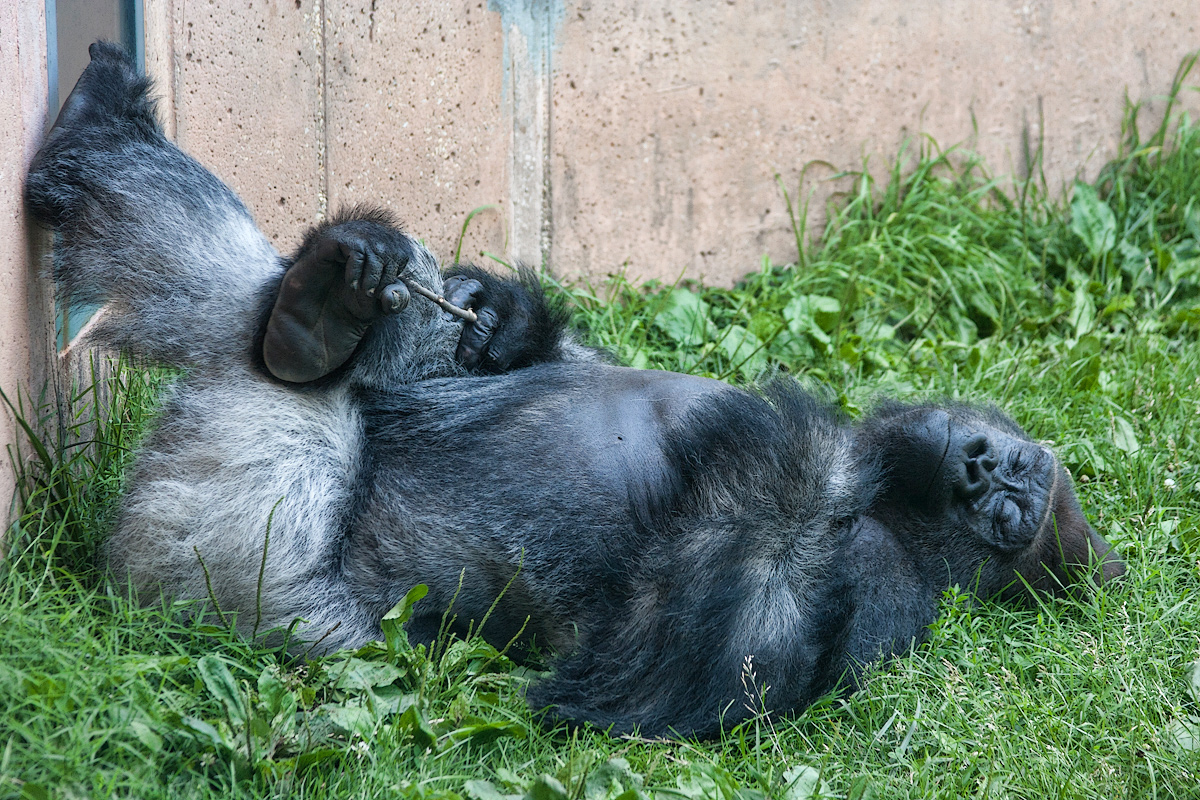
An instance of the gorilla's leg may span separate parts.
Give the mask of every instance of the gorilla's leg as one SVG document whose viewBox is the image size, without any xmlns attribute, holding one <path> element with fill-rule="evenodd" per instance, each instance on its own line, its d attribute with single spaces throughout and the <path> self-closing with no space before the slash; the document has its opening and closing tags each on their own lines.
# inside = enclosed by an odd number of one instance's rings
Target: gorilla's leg
<svg viewBox="0 0 1200 800">
<path fill-rule="evenodd" d="M 222 183 L 166 140 L 155 119 L 147 85 L 116 46 L 94 45 L 92 59 L 27 177 L 26 196 L 31 214 L 57 231 L 54 275 L 68 298 L 110 301 L 95 339 L 148 360 L 188 368 L 172 391 L 158 425 L 142 445 L 108 550 L 109 567 L 151 602 L 163 591 L 180 599 L 214 599 L 223 610 L 239 610 L 238 626 L 247 633 L 286 626 L 299 616 L 310 621 L 298 634 L 312 641 L 337 626 L 325 645 L 364 640 L 376 634 L 377 620 L 359 609 L 340 575 L 339 548 L 350 515 L 363 456 L 362 420 L 353 398 L 358 366 L 342 380 L 299 392 L 265 376 L 255 344 L 285 266 L 254 225 L 242 204 Z M 442 320 L 431 312 L 395 317 L 362 364 L 361 381 L 383 375 L 454 368 L 453 352 L 459 328 Z M 422 355 L 429 361 L 414 368 L 410 360 Z"/>
</svg>

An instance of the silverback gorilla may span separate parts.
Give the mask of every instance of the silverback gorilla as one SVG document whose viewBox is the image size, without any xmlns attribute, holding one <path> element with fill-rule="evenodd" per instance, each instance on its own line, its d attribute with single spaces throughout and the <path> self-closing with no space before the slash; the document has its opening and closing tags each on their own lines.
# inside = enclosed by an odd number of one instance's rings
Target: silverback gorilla
<svg viewBox="0 0 1200 800">
<path fill-rule="evenodd" d="M 796 711 L 837 687 L 853 689 L 865 665 L 904 651 L 925 636 L 943 590 L 957 584 L 985 597 L 1022 598 L 1030 589 L 1054 594 L 1081 578 L 1105 581 L 1125 569 L 1085 519 L 1064 471 L 1051 453 L 996 410 L 891 403 L 853 427 L 788 381 L 774 381 L 757 393 L 686 375 L 614 367 L 574 341 L 533 280 L 504 280 L 470 267 L 441 274 L 432 255 L 377 212 L 356 210 L 311 230 L 293 259 L 280 259 L 229 189 L 164 138 L 144 81 L 115 46 L 100 44 L 29 172 L 25 198 L 34 217 L 57 232 L 54 275 L 67 299 L 109 303 L 92 339 L 148 362 L 183 368 L 157 425 L 141 448 L 107 552 L 111 570 L 146 597 L 212 598 L 249 633 L 302 621 L 301 634 L 325 651 L 379 638 L 381 617 L 418 582 L 430 589 L 407 628 L 412 641 L 431 642 L 452 603 L 459 632 L 496 606 L 482 633 L 495 644 L 534 642 L 553 655 L 550 675 L 529 688 L 530 705 L 573 723 L 588 721 L 615 732 L 709 736 L 753 713 L 742 672 L 749 657 L 771 710 Z M 408 292 L 416 283 L 474 309 L 479 318 L 466 324 Z"/>
</svg>

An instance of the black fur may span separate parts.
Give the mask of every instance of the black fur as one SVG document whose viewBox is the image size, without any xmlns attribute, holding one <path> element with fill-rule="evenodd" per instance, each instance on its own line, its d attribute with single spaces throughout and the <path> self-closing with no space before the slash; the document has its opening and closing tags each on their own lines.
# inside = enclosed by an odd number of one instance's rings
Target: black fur
<svg viewBox="0 0 1200 800">
<path fill-rule="evenodd" d="M 689 376 L 615 368 L 576 342 L 530 276 L 504 279 L 467 267 L 444 279 L 427 251 L 375 211 L 359 210 L 314 228 L 290 263 L 273 253 L 233 194 L 160 135 L 143 82 L 116 48 L 100 45 L 28 178 L 30 213 L 59 232 L 55 276 L 71 295 L 110 301 L 99 341 L 185 369 L 156 428 L 143 444 L 108 552 L 111 569 L 153 601 L 165 590 L 185 599 L 214 597 L 248 635 L 304 620 L 299 633 L 326 651 L 379 637 L 379 618 L 419 581 L 431 590 L 408 627 L 413 640 L 430 641 L 450 604 L 460 631 L 496 606 L 482 634 L 499 646 L 518 636 L 517 656 L 534 644 L 553 655 L 551 676 L 530 687 L 530 703 L 569 723 L 591 722 L 613 731 L 705 736 L 762 711 L 797 711 L 831 690 L 855 687 L 865 665 L 904 651 L 924 636 L 942 590 L 957 583 L 983 596 L 1022 597 L 1026 589 L 1059 592 L 1082 572 L 1105 580 L 1123 569 L 1088 525 L 1055 458 L 996 410 L 888 404 L 854 427 L 790 381 L 773 382 L 757 394 Z M 403 278 L 447 294 L 480 312 L 481 324 L 461 323 L 423 299 L 397 295 Z M 316 379 L 292 386 L 286 376 L 311 375 Z"/>
</svg>

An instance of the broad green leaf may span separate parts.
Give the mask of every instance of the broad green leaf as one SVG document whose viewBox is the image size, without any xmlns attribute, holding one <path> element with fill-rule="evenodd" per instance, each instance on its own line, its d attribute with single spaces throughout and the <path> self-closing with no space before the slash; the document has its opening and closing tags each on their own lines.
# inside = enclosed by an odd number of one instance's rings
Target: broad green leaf
<svg viewBox="0 0 1200 800">
<path fill-rule="evenodd" d="M 436 735 L 424 715 L 417 706 L 413 705 L 408 708 L 400 715 L 395 724 L 398 731 L 405 731 L 409 733 L 418 747 L 429 749 L 433 747 L 436 741 Z"/>
<path fill-rule="evenodd" d="M 179 719 L 179 725 L 197 739 L 218 749 L 232 747 L 213 725 L 193 717 L 186 716 Z"/>
<path fill-rule="evenodd" d="M 274 667 L 268 667 L 263 670 L 257 682 L 259 700 L 272 717 L 278 714 L 285 701 L 286 697 L 291 694 L 277 675 Z"/>
<path fill-rule="evenodd" d="M 530 785 L 523 800 L 569 800 L 570 796 L 563 784 L 555 778 L 549 775 L 539 775 Z"/>
<path fill-rule="evenodd" d="M 448 734 L 447 738 L 451 741 L 456 742 L 469 739 L 476 744 L 486 744 L 501 738 L 508 737 L 520 739 L 524 739 L 528 732 L 524 725 L 514 721 L 506 720 L 487 720 L 479 717 L 469 716 L 459 721 L 457 727 Z"/>
<path fill-rule="evenodd" d="M 300 755 L 295 759 L 297 771 L 303 771 L 311 767 L 329 760 L 338 758 L 342 755 L 342 751 L 337 749 L 329 748 L 320 748 Z"/>
<path fill-rule="evenodd" d="M 663 308 L 654 318 L 654 325 L 679 344 L 687 346 L 698 346 L 715 338 L 715 327 L 711 321 L 707 304 L 698 295 L 678 286 L 671 291 Z"/>
<path fill-rule="evenodd" d="M 861 319 L 855 327 L 855 333 L 865 341 L 884 341 L 893 339 L 895 335 L 895 328 L 878 320 Z"/>
<path fill-rule="evenodd" d="M 1112 211 L 1107 204 L 1101 201 L 1093 187 L 1080 181 L 1076 181 L 1071 204 L 1071 230 L 1083 241 L 1093 259 L 1102 257 L 1114 248 L 1116 241 L 1116 221 Z"/>
<path fill-rule="evenodd" d="M 1123 452 L 1130 455 L 1137 453 L 1140 449 L 1140 445 L 1132 426 L 1124 417 L 1116 416 L 1114 420 L 1113 440 L 1116 447 Z"/>
<path fill-rule="evenodd" d="M 411 649 L 403 626 L 411 617 L 414 605 L 428 594 L 428 586 L 424 584 L 417 584 L 406 593 L 405 597 L 390 609 L 381 620 L 381 628 L 384 634 L 389 660 L 394 660 L 399 653 L 407 651 Z"/>
<path fill-rule="evenodd" d="M 357 734 L 367 740 L 373 735 L 376 723 L 376 717 L 367 709 L 360 706 L 325 704 L 319 707 L 337 727 L 347 734 Z"/>
<path fill-rule="evenodd" d="M 784 800 L 815 800 L 832 796 L 826 782 L 822 780 L 820 771 L 809 765 L 796 765 L 784 771 L 783 780 L 784 786 L 780 797 Z"/>
<path fill-rule="evenodd" d="M 676 778 L 678 787 L 676 792 L 694 800 L 766 800 L 765 795 L 759 790 L 741 786 L 729 772 L 711 764 L 692 764 L 687 773 Z"/>
<path fill-rule="evenodd" d="M 1174 746 L 1180 750 L 1193 753 L 1200 752 L 1200 718 L 1190 716 L 1185 718 L 1172 720 L 1167 726 L 1166 737 Z"/>
<path fill-rule="evenodd" d="M 362 691 L 378 687 L 391 685 L 406 674 L 404 670 L 400 669 L 389 663 L 365 661 L 351 656 L 344 662 L 332 666 L 329 671 L 335 679 L 334 688 L 352 691 Z"/>
<path fill-rule="evenodd" d="M 1189 667 L 1188 678 L 1188 690 L 1193 702 L 1200 704 L 1200 661 L 1196 661 Z"/>
<path fill-rule="evenodd" d="M 128 725 L 129 729 L 133 732 L 136 738 L 153 753 L 157 753 L 162 750 L 163 742 L 162 738 L 146 722 L 139 720 L 133 720 Z"/>
<path fill-rule="evenodd" d="M 383 619 L 403 624 L 411 618 L 412 610 L 416 603 L 425 597 L 428 592 L 428 586 L 424 584 L 417 584 L 410 589 L 402 600 L 397 603 L 384 615 Z"/>
<path fill-rule="evenodd" d="M 1074 329 L 1074 336 L 1081 337 L 1090 333 L 1094 326 L 1096 315 L 1095 302 L 1085 284 L 1077 287 L 1074 292 L 1072 309 L 1070 315 L 1070 322 Z"/>
<path fill-rule="evenodd" d="M 611 759 L 590 772 L 585 780 L 583 794 L 585 800 L 616 800 L 632 793 L 640 793 L 643 783 L 642 776 L 632 772 L 627 761 L 621 758 Z"/>
<path fill-rule="evenodd" d="M 522 796 L 517 794 L 507 795 L 503 793 L 490 781 L 474 779 L 466 781 L 463 788 L 466 795 L 474 800 L 518 800 Z"/>
<path fill-rule="evenodd" d="M 742 326 L 738 325 L 731 325 L 722 335 L 720 339 L 720 347 L 728 357 L 733 367 L 738 367 L 749 373 L 756 371 L 755 367 L 763 359 L 762 352 L 762 342 L 751 332 Z"/>
<path fill-rule="evenodd" d="M 1137 279 L 1149 274 L 1147 267 L 1149 257 L 1147 253 L 1129 243 L 1125 238 L 1118 243 L 1117 248 L 1122 260 L 1122 269 L 1131 277 Z"/>
<path fill-rule="evenodd" d="M 228 669 L 220 658 L 209 654 L 200 658 L 197 665 L 203 681 L 208 690 L 221 702 L 232 723 L 239 725 L 244 724 L 248 715 L 244 697 Z"/>
<path fill-rule="evenodd" d="M 840 314 L 841 304 L 837 299 L 819 295 L 801 295 L 792 299 L 783 310 L 782 314 L 788 325 L 790 331 L 798 336 L 806 334 L 827 345 L 830 341 L 829 335 L 835 328 Z"/>
</svg>

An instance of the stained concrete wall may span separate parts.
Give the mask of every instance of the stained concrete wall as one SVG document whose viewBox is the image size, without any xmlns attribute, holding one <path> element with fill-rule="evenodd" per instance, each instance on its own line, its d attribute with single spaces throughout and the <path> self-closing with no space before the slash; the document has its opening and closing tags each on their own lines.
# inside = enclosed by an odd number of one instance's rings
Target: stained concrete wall
<svg viewBox="0 0 1200 800">
<path fill-rule="evenodd" d="M 9 0 L 0 0 L 0 387 L 12 401 L 36 399 L 46 387 L 51 397 L 55 395 L 52 304 L 44 284 L 35 278 L 33 266 L 44 243 L 44 235 L 30 227 L 22 210 L 21 191 L 23 175 L 38 145 L 47 116 L 45 29 L 44 7 L 40 4 Z M 7 456 L 21 435 L 9 408 L 0 406 L 0 485 L 0 524 L 8 515 L 15 485 Z M 3 535 L 0 531 L 0 555 L 4 550 Z"/>
<path fill-rule="evenodd" d="M 181 146 L 215 171 L 245 199 L 269 237 L 284 251 L 295 245 L 304 227 L 343 207 L 366 202 L 391 208 L 413 233 L 430 241 L 445 256 L 457 238 L 466 215 L 479 206 L 496 205 L 497 210 L 481 212 L 471 230 L 470 249 L 504 253 L 508 141 L 501 114 L 503 41 L 498 17 L 479 2 L 414 2 L 383 0 L 321 4 L 312 0 L 192 4 L 176 0 L 155 0 L 146 10 L 148 68 L 170 99 L 165 112 Z"/>
<path fill-rule="evenodd" d="M 673 279 L 683 273 L 726 284 L 759 264 L 763 254 L 783 263 L 796 256 L 777 176 L 794 192 L 805 163 L 822 160 L 840 169 L 860 167 L 864 158 L 882 174 L 905 138 L 925 132 L 944 145 L 968 141 L 998 174 L 1022 174 L 1026 145 L 1042 142 L 1045 173 L 1052 187 L 1096 171 L 1117 147 L 1124 97 L 1150 100 L 1166 91 L 1179 60 L 1199 46 L 1200 0 L 1053 2 L 1033 0 L 982 3 L 882 0 L 747 0 L 686 4 L 657 0 L 582 2 L 575 0 L 337 0 L 153 1 L 146 15 L 170 18 L 159 70 L 171 85 L 179 141 L 243 193 L 271 237 L 285 249 L 296 241 L 300 226 L 348 203 L 386 204 L 443 257 L 451 258 L 465 218 L 474 209 L 495 205 L 474 218 L 463 249 L 470 258 L 484 252 L 553 266 L 560 274 L 599 276 L 625 266 L 631 276 Z M 832 187 L 818 181 L 818 207 Z"/>
<path fill-rule="evenodd" d="M 1124 0 L 987 2 L 866 0 L 724 2 L 685 5 L 651 0 L 570 4 L 555 50 L 552 190 L 554 263 L 595 275 L 627 261 L 635 273 L 671 278 L 683 271 L 726 283 L 756 265 L 765 252 L 778 262 L 795 258 L 795 247 L 775 173 L 795 193 L 804 164 L 821 159 L 839 169 L 858 169 L 865 157 L 882 174 L 905 139 L 924 132 L 946 146 L 969 139 L 995 173 L 1022 174 L 1024 141 L 1043 140 L 1046 172 L 1052 186 L 1095 172 L 1116 150 L 1125 92 L 1137 100 L 1164 93 L 1182 56 L 1200 46 L 1200 4 L 1193 0 L 1141 3 Z"/>
<path fill-rule="evenodd" d="M 478 209 L 463 242 L 464 257 L 481 260 L 481 253 L 551 265 L 559 274 L 597 276 L 622 268 L 632 277 L 674 279 L 682 273 L 728 284 L 769 256 L 778 263 L 794 259 L 796 249 L 775 175 L 792 190 L 810 161 L 856 169 L 866 157 L 881 174 L 904 139 L 925 131 L 944 145 L 968 140 L 998 173 L 1023 174 L 1027 143 L 1043 143 L 1045 176 L 1053 187 L 1094 173 L 1116 150 L 1125 95 L 1147 101 L 1164 93 L 1181 58 L 1200 47 L 1200 0 L 998 0 L 981 4 L 952 0 L 735 0 L 689 4 L 659 0 L 143 0 L 147 70 L 159 81 L 165 125 L 176 140 L 240 192 L 271 239 L 286 252 L 305 227 L 347 204 L 386 205 L 445 260 L 452 258 L 467 216 Z M 56 375 L 46 341 L 48 294 L 31 276 L 31 237 L 20 209 L 20 178 L 45 123 L 45 21 L 38 0 L 0 0 L 0 344 L 0 386 L 9 391 Z M 0 416 L 0 444 L 14 441 L 12 420 Z M 1185 103 L 1200 110 L 1200 95 L 1189 93 Z M 12 485 L 0 477 L 0 497 Z"/>
</svg>

